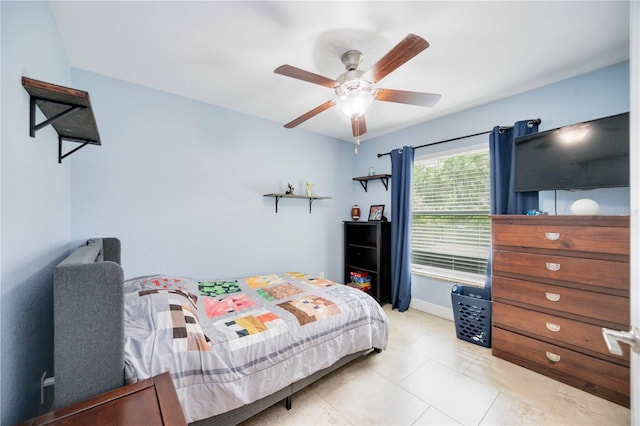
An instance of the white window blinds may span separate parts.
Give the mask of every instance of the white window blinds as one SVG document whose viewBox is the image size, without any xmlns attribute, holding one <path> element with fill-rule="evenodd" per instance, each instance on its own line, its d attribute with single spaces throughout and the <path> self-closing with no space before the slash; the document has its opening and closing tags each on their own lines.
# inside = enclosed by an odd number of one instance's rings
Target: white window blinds
<svg viewBox="0 0 640 426">
<path fill-rule="evenodd" d="M 412 210 L 412 263 L 414 271 L 447 279 L 476 282 L 483 282 L 490 246 L 490 224 L 488 216 L 490 210 L 488 148 L 475 148 L 463 152 L 443 156 L 415 159 L 414 164 Z"/>
</svg>

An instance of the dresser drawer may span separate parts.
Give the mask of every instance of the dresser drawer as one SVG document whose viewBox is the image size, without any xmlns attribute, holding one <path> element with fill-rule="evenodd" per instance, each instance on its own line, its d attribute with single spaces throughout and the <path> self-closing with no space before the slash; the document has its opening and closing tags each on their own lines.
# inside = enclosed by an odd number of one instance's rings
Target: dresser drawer
<svg viewBox="0 0 640 426">
<path fill-rule="evenodd" d="M 492 320 L 494 326 L 505 328 L 529 336 L 538 338 L 564 347 L 568 345 L 576 347 L 575 349 L 591 351 L 593 355 L 608 358 L 612 361 L 624 366 L 629 367 L 629 351 L 627 345 L 623 345 L 623 356 L 612 355 L 608 350 L 601 331 L 602 327 L 553 315 L 521 308 L 493 301 L 492 306 Z"/>
<path fill-rule="evenodd" d="M 601 260 L 529 253 L 494 250 L 492 256 L 492 270 L 494 275 L 500 275 L 504 273 L 530 276 L 537 278 L 543 278 L 612 289 L 621 290 L 628 296 L 630 275 L 629 263 Z"/>
<path fill-rule="evenodd" d="M 497 245 L 562 250 L 629 255 L 630 249 L 629 229 L 622 227 L 610 227 L 602 226 L 586 227 L 545 224 L 530 224 L 526 225 L 503 223 L 495 220 L 492 224 L 492 245 Z"/>
<path fill-rule="evenodd" d="M 497 328 L 494 328 L 492 338 L 493 354 L 558 380 L 628 407 L 630 406 L 630 372 L 628 368 L 538 340 Z"/>
<path fill-rule="evenodd" d="M 608 322 L 616 324 L 623 328 L 630 324 L 629 298 L 558 286 L 544 284 L 502 277 L 492 276 L 492 299 L 504 302 L 514 302 L 547 309 L 557 311 L 562 315 L 564 312 L 592 319 L 592 323 Z M 613 324 L 601 324 L 613 327 Z"/>
</svg>

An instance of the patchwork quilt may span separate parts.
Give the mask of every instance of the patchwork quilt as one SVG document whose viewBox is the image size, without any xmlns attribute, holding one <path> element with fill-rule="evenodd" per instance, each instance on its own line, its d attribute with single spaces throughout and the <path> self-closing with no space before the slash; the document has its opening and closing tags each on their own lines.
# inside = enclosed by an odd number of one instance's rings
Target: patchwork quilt
<svg viewBox="0 0 640 426">
<path fill-rule="evenodd" d="M 226 280 L 213 281 L 161 275 L 136 278 L 125 281 L 125 357 L 128 373 L 139 380 L 170 371 L 187 421 L 191 422 L 223 413 L 258 400 L 333 364 L 344 356 L 370 348 L 386 349 L 388 335 L 388 318 L 375 300 L 360 290 L 297 272 L 288 272 Z"/>
</svg>

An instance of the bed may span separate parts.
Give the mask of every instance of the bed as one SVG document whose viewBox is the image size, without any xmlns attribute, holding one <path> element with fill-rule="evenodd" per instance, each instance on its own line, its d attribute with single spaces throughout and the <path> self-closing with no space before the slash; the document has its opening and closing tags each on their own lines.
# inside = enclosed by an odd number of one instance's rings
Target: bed
<svg viewBox="0 0 640 426">
<path fill-rule="evenodd" d="M 388 320 L 379 303 L 362 291 L 296 271 L 286 271 L 229 279 L 204 279 L 167 275 L 152 275 L 125 280 L 120 261 L 120 241 L 115 238 L 90 239 L 54 268 L 54 342 L 55 404 L 56 408 L 80 401 L 132 381 L 148 378 L 166 371 L 170 371 L 186 420 L 193 424 L 237 424 L 283 399 L 288 409 L 293 394 L 332 371 L 360 356 L 385 349 L 388 337 Z"/>
</svg>

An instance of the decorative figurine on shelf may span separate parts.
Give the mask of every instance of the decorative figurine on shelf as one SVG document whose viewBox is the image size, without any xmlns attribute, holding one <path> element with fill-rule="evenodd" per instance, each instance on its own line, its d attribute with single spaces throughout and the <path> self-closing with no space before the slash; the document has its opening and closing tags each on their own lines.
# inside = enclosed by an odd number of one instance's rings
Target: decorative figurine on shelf
<svg viewBox="0 0 640 426">
<path fill-rule="evenodd" d="M 288 188 L 286 192 L 285 191 L 285 195 L 294 195 L 294 187 L 289 183 L 287 184 Z"/>
<path fill-rule="evenodd" d="M 313 196 L 312 187 L 316 184 L 311 183 L 310 181 L 306 181 L 306 195 L 310 197 Z"/>
<path fill-rule="evenodd" d="M 351 211 L 351 215 L 353 220 L 355 221 L 359 220 L 360 216 L 360 209 L 358 205 L 356 204 L 352 207 Z"/>
</svg>

